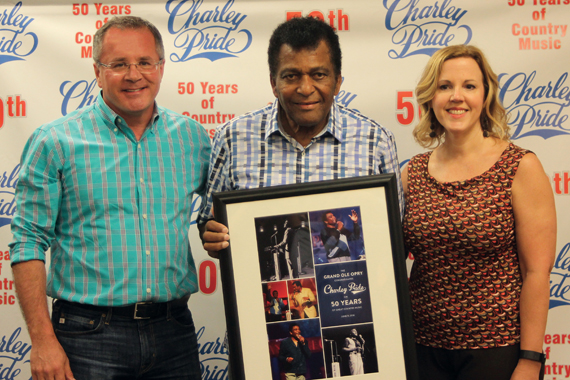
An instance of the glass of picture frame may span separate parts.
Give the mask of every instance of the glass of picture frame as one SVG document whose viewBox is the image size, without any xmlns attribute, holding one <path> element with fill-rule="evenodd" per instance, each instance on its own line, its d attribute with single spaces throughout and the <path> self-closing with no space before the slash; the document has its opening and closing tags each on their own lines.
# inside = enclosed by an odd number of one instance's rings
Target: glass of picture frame
<svg viewBox="0 0 570 380">
<path fill-rule="evenodd" d="M 229 345 L 229 368 L 231 380 L 280 380 L 285 372 L 303 374 L 308 379 L 314 379 L 350 376 L 355 379 L 399 379 L 414 380 L 418 378 L 402 231 L 395 174 L 383 174 L 354 178 L 216 193 L 213 198 L 216 220 L 228 227 L 231 238 L 229 247 L 220 253 L 220 266 Z"/>
</svg>

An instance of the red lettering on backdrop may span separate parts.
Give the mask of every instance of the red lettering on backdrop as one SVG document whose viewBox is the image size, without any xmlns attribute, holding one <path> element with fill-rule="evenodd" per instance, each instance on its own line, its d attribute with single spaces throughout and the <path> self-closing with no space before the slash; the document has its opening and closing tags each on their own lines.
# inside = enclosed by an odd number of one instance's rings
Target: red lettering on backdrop
<svg viewBox="0 0 570 380">
<path fill-rule="evenodd" d="M 219 84 L 206 81 L 194 84 L 194 82 L 178 82 L 177 92 L 181 95 L 190 95 L 197 94 L 208 95 L 206 98 L 200 99 L 200 107 L 205 110 L 211 111 L 211 113 L 197 114 L 192 114 L 187 111 L 181 113 L 197 121 L 204 126 L 207 124 L 211 124 L 218 125 L 223 124 L 234 118 L 236 114 L 230 113 L 222 113 L 219 111 L 214 111 L 217 98 L 211 95 L 227 95 L 236 94 L 239 92 L 239 88 L 238 84 Z M 215 129 L 207 128 L 210 137 L 214 137 Z"/>
<path fill-rule="evenodd" d="M 306 15 L 312 17 L 317 18 L 327 23 L 324 14 L 327 14 L 328 22 L 331 27 L 338 31 L 346 31 L 350 30 L 349 23 L 349 18 L 348 14 L 343 13 L 342 9 L 330 10 L 327 12 L 323 12 L 316 10 L 312 11 Z M 303 11 L 290 11 L 286 13 L 286 20 L 289 20 L 295 17 L 303 17 Z"/>
<path fill-rule="evenodd" d="M 0 128 L 2 128 L 4 121 L 4 115 L 7 114 L 9 118 L 16 117 L 26 117 L 27 114 L 26 109 L 26 101 L 21 99 L 21 95 L 16 95 L 15 98 L 12 96 L 7 96 L 5 104 L 0 97 Z"/>
<path fill-rule="evenodd" d="M 201 292 L 205 294 L 212 294 L 216 290 L 217 282 L 217 269 L 215 263 L 211 260 L 206 260 L 201 262 L 199 268 L 199 287 Z"/>
</svg>

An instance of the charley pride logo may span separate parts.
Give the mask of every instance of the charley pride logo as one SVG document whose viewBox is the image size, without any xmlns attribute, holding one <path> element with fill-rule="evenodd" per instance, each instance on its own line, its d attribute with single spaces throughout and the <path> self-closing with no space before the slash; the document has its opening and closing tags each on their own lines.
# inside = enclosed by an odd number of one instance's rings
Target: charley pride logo
<svg viewBox="0 0 570 380">
<path fill-rule="evenodd" d="M 509 124 L 513 130 L 511 139 L 516 139 L 529 136 L 539 136 L 545 139 L 557 136 L 570 134 L 570 127 L 568 111 L 570 104 L 570 88 L 565 84 L 568 77 L 568 72 L 563 73 L 556 79 L 547 82 L 537 79 L 537 70 L 530 73 L 520 72 L 512 75 L 504 74 L 499 75 L 500 91 L 499 96 L 502 103 L 509 113 Z"/>
<path fill-rule="evenodd" d="M 344 287 L 340 285 L 336 288 L 329 284 L 325 285 L 324 290 L 324 294 L 334 294 L 341 293 L 345 295 L 348 293 L 357 294 L 363 292 L 367 290 L 367 288 L 361 284 L 356 284 L 358 283 L 350 282 L 347 287 Z"/>
<path fill-rule="evenodd" d="M 18 163 L 13 169 L 3 172 L 0 176 L 0 227 L 10 224 L 16 209 L 14 194 L 15 188 L 18 181 L 20 169 L 20 165 Z"/>
<path fill-rule="evenodd" d="M 354 93 L 354 94 L 348 91 L 342 90 L 341 89 L 336 97 L 335 95 L 335 102 L 336 102 L 348 108 L 350 103 L 357 97 L 357 94 Z M 343 82 L 344 84 L 344 77 L 342 77 L 341 86 Z"/>
<path fill-rule="evenodd" d="M 206 328 L 203 326 L 196 331 L 198 343 L 198 347 L 201 363 L 202 380 L 228 380 L 228 352 L 224 345 L 224 339 L 221 337 L 216 337 L 216 341 L 207 341 L 204 337 Z"/>
<path fill-rule="evenodd" d="M 567 243 L 561 250 L 557 256 L 550 277 L 550 309 L 560 306 L 570 306 L 570 243 Z"/>
<path fill-rule="evenodd" d="M 17 378 L 21 378 L 23 376 L 18 376 L 23 370 L 25 371 L 29 370 L 29 358 L 26 359 L 31 349 L 31 345 L 22 341 L 19 337 L 22 329 L 18 326 L 8 337 L 8 334 L 2 336 L 0 343 L 0 379 L 8 379 L 12 380 Z"/>
<path fill-rule="evenodd" d="M 459 23 L 468 11 L 459 7 L 451 6 L 452 0 L 437 1 L 430 5 L 420 5 L 420 0 L 383 0 L 383 5 L 387 10 L 385 21 L 386 30 L 393 31 L 392 42 L 397 48 L 390 50 L 387 55 L 393 59 L 400 59 L 419 54 L 432 55 L 438 50 L 444 47 L 455 44 L 468 44 L 472 37 L 472 29 L 467 25 Z"/>
<path fill-rule="evenodd" d="M 27 30 L 29 26 L 35 19 L 20 13 L 22 2 L 18 2 L 12 9 L 0 9 L 0 64 L 16 60 L 23 60 L 27 56 L 31 54 L 37 49 L 38 43 L 38 38 L 36 34 L 31 31 Z"/>
<path fill-rule="evenodd" d="M 248 16 L 232 9 L 235 0 L 229 0 L 223 7 L 217 6 L 213 9 L 203 7 L 204 0 L 169 0 L 166 4 L 166 10 L 169 15 L 168 22 L 168 30 L 171 34 L 176 36 L 174 40 L 174 47 L 179 51 L 170 55 L 171 62 L 183 62 L 199 58 L 205 58 L 214 61 L 225 58 L 234 58 L 249 48 L 252 42 L 252 35 L 250 31 L 242 27 L 242 23 Z"/>
<path fill-rule="evenodd" d="M 98 91 L 93 91 L 97 86 L 96 78 L 91 81 L 81 80 L 74 83 L 70 81 L 66 81 L 61 84 L 59 91 L 63 98 L 61 109 L 62 116 L 66 115 L 70 112 L 92 104 L 96 101 L 98 95 Z"/>
</svg>

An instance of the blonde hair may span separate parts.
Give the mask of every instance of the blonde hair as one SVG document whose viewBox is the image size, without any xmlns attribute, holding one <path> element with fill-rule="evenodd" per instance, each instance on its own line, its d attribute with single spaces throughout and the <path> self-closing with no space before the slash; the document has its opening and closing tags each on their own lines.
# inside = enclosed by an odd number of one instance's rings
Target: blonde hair
<svg viewBox="0 0 570 380">
<path fill-rule="evenodd" d="M 422 115 L 420 121 L 413 131 L 414 139 L 424 148 L 438 147 L 444 139 L 445 131 L 443 127 L 438 121 L 431 106 L 432 101 L 438 88 L 437 84 L 444 62 L 451 59 L 465 57 L 475 59 L 483 75 L 483 80 L 485 91 L 484 110 L 481 114 L 480 119 L 482 129 L 487 132 L 489 136 L 504 140 L 509 140 L 509 127 L 507 123 L 507 112 L 500 102 L 498 97 L 499 91 L 497 76 L 492 70 L 481 50 L 476 47 L 468 45 L 452 45 L 435 52 L 426 65 L 415 91 L 417 101 L 421 109 Z"/>
</svg>

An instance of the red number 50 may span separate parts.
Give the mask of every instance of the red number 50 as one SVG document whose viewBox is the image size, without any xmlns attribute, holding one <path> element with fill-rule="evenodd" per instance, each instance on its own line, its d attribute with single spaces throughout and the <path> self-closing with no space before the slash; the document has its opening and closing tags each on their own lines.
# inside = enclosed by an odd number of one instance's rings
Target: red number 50
<svg viewBox="0 0 570 380">
<path fill-rule="evenodd" d="M 413 99 L 413 91 L 397 91 L 397 109 L 396 113 L 398 122 L 403 125 L 409 125 L 413 122 L 414 118 L 415 110 L 414 112 L 415 103 L 412 102 L 411 99 Z M 409 98 L 410 100 L 404 100 Z"/>
<path fill-rule="evenodd" d="M 200 263 L 198 276 L 199 278 L 199 287 L 201 292 L 205 294 L 212 294 L 216 290 L 217 280 L 217 270 L 216 265 L 213 261 L 209 260 L 205 260 Z"/>
</svg>

